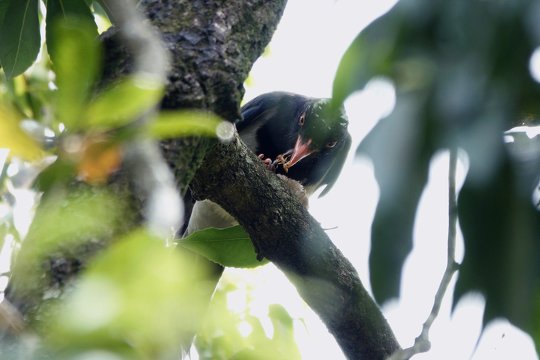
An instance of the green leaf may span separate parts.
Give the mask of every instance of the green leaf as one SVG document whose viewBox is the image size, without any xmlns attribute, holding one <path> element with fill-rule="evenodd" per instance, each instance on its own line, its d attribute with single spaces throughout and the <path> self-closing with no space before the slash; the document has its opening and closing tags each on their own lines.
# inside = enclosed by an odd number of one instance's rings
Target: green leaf
<svg viewBox="0 0 540 360">
<path fill-rule="evenodd" d="M 84 0 L 47 0 L 46 35 L 47 48 L 53 64 L 56 62 L 56 56 L 58 52 L 58 40 L 63 36 L 67 36 L 65 27 L 61 34 L 57 34 L 58 30 L 56 28 L 60 22 L 64 21 L 71 18 L 71 22 L 69 24 L 70 30 L 77 31 L 75 24 L 80 23 L 82 28 L 81 31 L 87 33 L 88 35 L 78 40 L 82 42 L 90 37 L 94 38 L 88 46 L 95 46 L 91 43 L 97 41 L 98 34 L 97 29 L 91 10 Z M 86 65 L 86 61 L 93 59 L 78 58 L 74 59 L 77 68 L 83 71 L 85 66 L 81 66 L 82 64 Z M 78 48 L 86 46 L 84 44 L 75 44 Z M 79 33 L 74 36 L 81 36 Z"/>
<path fill-rule="evenodd" d="M 75 178 L 77 171 L 75 164 L 65 160 L 58 158 L 55 162 L 42 171 L 38 176 L 34 182 L 34 185 L 38 191 L 43 192 L 47 192 L 52 190 L 56 186 L 61 186 L 65 185 L 70 181 L 71 181 Z"/>
<path fill-rule="evenodd" d="M 104 91 L 99 94 L 89 105 L 86 113 L 85 126 L 89 128 L 105 129 L 109 129 L 125 125 L 133 121 L 144 112 L 159 103 L 163 94 L 163 86 L 162 82 L 150 77 L 139 75 L 134 75 L 121 80 Z"/>
<path fill-rule="evenodd" d="M 44 156 L 45 153 L 37 143 L 19 127 L 20 117 L 16 114 L 14 110 L 4 105 L 0 104 L 0 148 L 5 148 L 10 149 L 12 155 L 17 156 L 29 161 L 36 160 Z"/>
<path fill-rule="evenodd" d="M 39 52 L 41 39 L 40 35 L 38 15 L 38 0 L 11 0 L 6 10 L 6 14 L 3 22 L 0 27 L 0 62 L 8 79 L 18 75 L 25 71 L 35 60 Z"/>
<path fill-rule="evenodd" d="M 109 15 L 111 12 L 109 8 L 106 3 L 102 0 L 95 0 L 93 1 L 94 11 L 97 13 L 101 16 L 106 17 L 104 18 L 109 18 Z"/>
<path fill-rule="evenodd" d="M 404 94 L 398 100 L 395 111 L 387 118 L 381 120 L 360 145 L 357 152 L 358 155 L 367 155 L 373 162 L 375 176 L 380 189 L 380 197 L 373 220 L 371 231 L 371 250 L 369 259 L 371 284 L 375 298 L 380 304 L 399 295 L 402 267 L 413 246 L 413 231 L 416 212 L 419 200 L 427 180 L 430 159 L 433 151 L 427 141 L 429 132 L 426 126 L 427 121 L 421 112 L 421 105 L 414 96 Z"/>
<path fill-rule="evenodd" d="M 81 18 L 70 17 L 66 18 L 56 15 L 50 19 L 48 14 L 47 25 L 49 30 L 48 35 L 48 41 L 54 39 L 54 47 L 50 48 L 56 74 L 56 80 L 58 88 L 56 95 L 56 108 L 57 120 L 65 125 L 68 130 L 78 126 L 84 115 L 84 109 L 90 97 L 100 66 L 101 48 L 97 36 L 97 31 L 94 23 Z M 53 4 L 60 0 L 53 0 L 48 3 Z M 50 26 L 49 22 L 55 24 Z"/>
<path fill-rule="evenodd" d="M 167 111 L 160 112 L 156 119 L 150 124 L 148 129 L 151 136 L 162 139 L 185 136 L 216 136 L 216 130 L 221 121 L 219 117 L 209 112 L 195 111 Z"/>
<path fill-rule="evenodd" d="M 11 1 L 9 0 L 5 0 L 0 2 L 0 29 L 2 25 L 3 24 L 6 12 L 8 7 L 11 3 Z"/>
<path fill-rule="evenodd" d="M 55 349 L 83 352 L 97 348 L 110 351 L 123 353 L 122 358 L 166 359 L 175 357 L 179 343 L 192 337 L 197 325 L 207 308 L 207 300 L 213 289 L 210 282 L 204 282 L 206 275 L 193 256 L 186 256 L 172 247 L 166 247 L 164 241 L 139 230 L 120 239 L 90 265 L 87 271 L 82 277 L 74 290 L 59 309 L 53 327 L 47 329 L 47 342 Z"/>
<path fill-rule="evenodd" d="M 191 234 L 187 237 L 178 241 L 179 245 L 196 253 L 205 257 L 210 260 L 223 266 L 232 267 L 251 268 L 266 264 L 267 260 L 258 261 L 250 237 L 241 226 L 234 226 L 222 229 L 210 228 L 195 232 Z"/>
<path fill-rule="evenodd" d="M 387 13 L 375 21 L 357 36 L 342 59 L 335 77 L 333 92 L 334 101 L 339 104 L 353 92 L 364 88 L 369 81 L 377 77 L 383 77 L 391 81 L 396 91 L 396 108 L 388 118 L 382 120 L 359 148 L 359 152 L 372 158 L 381 193 L 372 228 L 372 244 L 370 258 L 370 274 L 375 298 L 380 302 L 398 295 L 400 286 L 400 273 L 405 258 L 412 247 L 412 234 L 417 204 L 426 180 L 430 157 L 439 149 L 454 146 L 464 149 L 469 155 L 471 176 L 481 178 L 494 173 L 501 154 L 500 145 L 504 124 L 523 118 L 523 113 L 537 114 L 540 86 L 532 80 L 529 71 L 530 57 L 537 45 L 537 39 L 524 19 L 529 9 L 527 1 L 507 2 L 485 2 L 458 0 L 452 2 L 434 1 L 400 1 Z M 479 19 L 486 25 L 474 32 Z"/>
<path fill-rule="evenodd" d="M 522 186 L 518 169 L 505 153 L 498 163 L 497 171 L 488 178 L 479 179 L 469 172 L 460 194 L 458 203 L 459 219 L 465 242 L 465 256 L 461 266 L 454 296 L 454 304 L 466 293 L 479 291 L 485 298 L 484 325 L 495 318 L 504 317 L 517 326 L 533 336 L 538 350 L 540 346 L 540 272 L 538 257 L 540 253 L 540 211 L 535 208 L 531 200 L 530 191 L 534 186 L 532 182 Z M 529 146 L 527 153 L 531 155 Z"/>
<path fill-rule="evenodd" d="M 41 275 L 29 270 L 37 263 L 44 261 L 44 257 L 60 249 L 69 249 L 89 239 L 106 239 L 111 237 L 114 230 L 118 228 L 121 222 L 129 221 L 126 217 L 126 209 L 124 202 L 107 191 L 97 188 L 72 190 L 68 192 L 63 189 L 54 188 L 56 191 L 45 193 L 37 209 L 25 240 L 25 246 L 20 252 L 14 269 L 21 277 L 20 286 L 32 288 L 35 281 L 42 281 Z"/>
</svg>

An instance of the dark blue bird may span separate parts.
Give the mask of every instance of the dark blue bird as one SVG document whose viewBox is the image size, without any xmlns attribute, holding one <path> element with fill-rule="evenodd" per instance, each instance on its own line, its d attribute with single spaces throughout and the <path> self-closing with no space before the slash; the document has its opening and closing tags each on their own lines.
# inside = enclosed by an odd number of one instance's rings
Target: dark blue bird
<svg viewBox="0 0 540 360">
<path fill-rule="evenodd" d="M 326 185 L 320 196 L 327 193 L 336 181 L 345 161 L 351 145 L 351 138 L 347 130 L 348 121 L 343 108 L 334 109 L 329 99 L 312 98 L 285 92 L 273 92 L 258 96 L 241 108 L 242 118 L 236 125 L 239 135 L 249 148 L 262 159 L 269 169 L 297 181 L 303 185 L 308 196 L 322 186 Z M 235 220 L 218 205 L 208 200 L 195 202 L 186 234 L 208 227 L 225 227 L 235 225 Z"/>
<path fill-rule="evenodd" d="M 321 186 L 326 185 L 321 196 L 327 193 L 336 181 L 344 163 L 351 145 L 351 138 L 347 130 L 348 121 L 343 108 L 334 109 L 329 99 L 312 98 L 285 92 L 273 92 L 258 96 L 243 106 L 241 111 L 243 119 L 236 124 L 240 136 L 247 146 L 264 160 L 269 168 L 299 182 L 305 187 L 308 194 L 312 193 Z"/>
</svg>

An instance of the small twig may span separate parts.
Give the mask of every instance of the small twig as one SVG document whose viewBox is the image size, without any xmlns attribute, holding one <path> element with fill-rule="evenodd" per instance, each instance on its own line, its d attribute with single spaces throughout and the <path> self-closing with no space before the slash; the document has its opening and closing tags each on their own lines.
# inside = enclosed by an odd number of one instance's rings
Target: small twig
<svg viewBox="0 0 540 360">
<path fill-rule="evenodd" d="M 408 359 L 417 354 L 429 351 L 431 347 L 431 343 L 429 339 L 429 332 L 433 323 L 437 317 L 445 294 L 449 286 L 454 273 L 458 270 L 459 266 L 455 259 L 456 237 L 457 213 L 456 184 L 457 148 L 450 149 L 449 166 L 449 174 L 448 179 L 449 183 L 448 194 L 449 203 L 448 210 L 449 222 L 448 229 L 447 252 L 447 265 L 435 296 L 433 307 L 427 319 L 424 323 L 422 329 L 421 334 L 416 338 L 413 346 L 405 349 L 401 349 L 395 352 L 388 360 L 403 360 Z"/>
<path fill-rule="evenodd" d="M 127 167 L 132 173 L 135 184 L 141 192 L 141 197 L 146 201 L 145 214 L 147 227 L 153 232 L 161 236 L 171 236 L 176 233 L 180 225 L 182 217 L 182 203 L 172 174 L 167 164 L 161 155 L 158 144 L 154 141 L 138 138 L 127 145 L 125 162 Z M 160 84 L 165 84 L 168 67 L 168 55 L 159 37 L 156 33 L 137 10 L 135 2 L 131 0 L 102 0 L 103 4 L 109 9 L 112 21 L 119 29 L 129 52 L 133 54 L 135 64 L 134 68 L 135 76 L 157 80 Z M 152 120 L 155 108 L 142 116 L 133 123 L 132 127 L 142 127 Z"/>
</svg>

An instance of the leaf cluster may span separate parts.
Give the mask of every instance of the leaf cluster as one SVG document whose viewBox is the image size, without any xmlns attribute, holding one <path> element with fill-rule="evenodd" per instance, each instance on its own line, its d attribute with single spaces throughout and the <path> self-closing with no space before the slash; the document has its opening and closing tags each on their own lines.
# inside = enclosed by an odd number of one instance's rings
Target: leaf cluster
<svg viewBox="0 0 540 360">
<path fill-rule="evenodd" d="M 413 227 L 419 200 L 425 187 L 431 158 L 440 150 L 458 148 L 464 150 L 469 166 L 467 177 L 459 195 L 458 207 L 459 219 L 465 242 L 465 257 L 460 270 L 454 298 L 454 304 L 467 292 L 478 291 L 486 298 L 485 323 L 497 317 L 504 317 L 533 336 L 538 347 L 540 343 L 539 297 L 540 289 L 540 212 L 532 199 L 540 177 L 539 137 L 511 136 L 511 143 L 504 143 L 504 132 L 518 124 L 535 125 L 539 112 L 540 86 L 531 74 L 531 59 L 539 44 L 537 27 L 539 8 L 535 1 L 443 1 L 403 0 L 359 34 L 343 57 L 334 82 L 334 100 L 340 103 L 351 93 L 364 87 L 373 78 L 384 77 L 393 83 L 396 93 L 396 109 L 386 118 L 382 119 L 360 145 L 356 154 L 370 157 L 373 162 L 381 193 L 372 227 L 370 274 L 375 298 L 381 303 L 398 296 L 403 264 L 413 245 Z"/>
</svg>

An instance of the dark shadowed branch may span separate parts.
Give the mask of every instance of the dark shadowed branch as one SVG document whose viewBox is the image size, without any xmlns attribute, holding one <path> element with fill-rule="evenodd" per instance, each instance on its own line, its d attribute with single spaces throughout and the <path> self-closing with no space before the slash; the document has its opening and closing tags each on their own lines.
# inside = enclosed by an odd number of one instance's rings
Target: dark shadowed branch
<svg viewBox="0 0 540 360">
<path fill-rule="evenodd" d="M 248 150 L 243 143 L 238 140 L 229 144 L 218 144 L 211 150 L 194 178 L 193 187 L 197 195 L 215 201 L 235 217 L 250 235 L 259 255 L 270 260 L 282 270 L 294 284 L 303 298 L 320 317 L 334 336 L 349 359 L 385 359 L 399 347 L 393 333 L 378 307 L 364 288 L 353 266 L 333 244 L 318 223 L 296 199 L 279 178 L 265 169 L 255 155 Z"/>
</svg>

